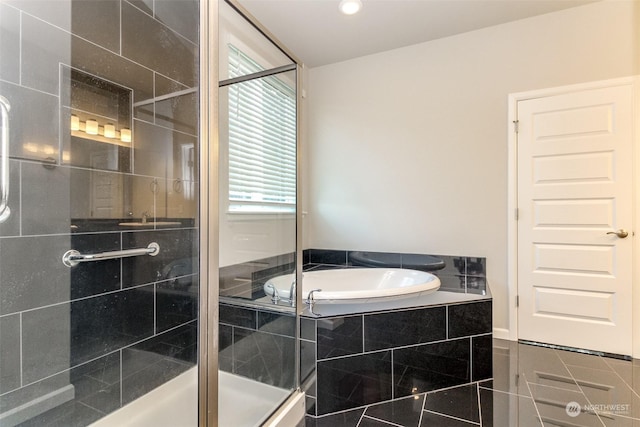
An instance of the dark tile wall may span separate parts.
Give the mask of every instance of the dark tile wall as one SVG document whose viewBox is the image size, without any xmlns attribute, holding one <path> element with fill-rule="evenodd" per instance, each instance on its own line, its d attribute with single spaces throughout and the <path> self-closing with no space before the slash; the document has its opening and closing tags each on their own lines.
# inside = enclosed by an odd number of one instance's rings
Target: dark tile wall
<svg viewBox="0 0 640 427">
<path fill-rule="evenodd" d="M 121 0 L 57 0 L 53 1 L 9 0 L 0 2 L 0 93 L 10 102 L 10 218 L 0 225 L 0 414 L 71 385 L 76 397 L 27 421 L 24 425 L 87 425 L 135 399 L 196 364 L 197 351 L 197 165 L 198 0 L 129 1 Z M 123 111 L 133 132 L 131 146 L 108 144 L 70 135 L 70 115 L 74 108 L 100 114 L 114 109 L 102 99 L 74 98 L 72 72 L 77 69 L 97 84 L 122 86 L 131 95 L 132 111 Z M 160 245 L 160 253 L 154 257 L 146 256 L 86 263 L 68 269 L 60 258 L 69 248 L 88 253 L 143 247 L 154 241 Z M 279 336 L 281 324 L 263 316 L 253 329 Z M 149 223 L 143 226 L 120 225 L 126 222 L 139 222 L 146 211 Z M 181 95 L 172 98 L 163 96 L 180 90 Z M 100 202 L 111 199 L 107 210 Z"/>
<path fill-rule="evenodd" d="M 441 255 L 430 255 L 441 259 L 445 264 L 444 268 L 430 272 L 438 276 L 441 281 L 441 290 L 452 292 L 471 293 L 485 295 L 487 290 L 486 269 L 486 258 L 476 257 Z M 305 249 L 303 253 L 303 263 L 306 270 L 350 267 L 355 266 L 350 257 L 350 250 Z M 405 268 L 416 268 L 415 264 L 420 264 L 420 259 L 427 254 L 372 252 L 370 253 L 380 255 L 391 263 L 386 267 L 402 267 L 406 265 L 411 266 Z"/>
<path fill-rule="evenodd" d="M 221 303 L 219 315 L 219 369 L 239 375 L 267 384 L 290 389 L 295 386 L 295 342 L 296 322 L 295 313 L 279 313 L 256 308 L 248 308 L 230 304 Z"/>
<path fill-rule="evenodd" d="M 479 302 L 457 303 L 436 306 L 420 307 L 387 312 L 324 318 L 302 317 L 300 327 L 301 355 L 301 376 L 303 387 L 307 393 L 307 412 L 313 416 L 320 416 L 389 400 L 483 380 L 492 377 L 492 301 L 488 299 Z"/>
<path fill-rule="evenodd" d="M 295 253 L 288 253 L 280 255 L 233 265 L 221 267 L 219 274 L 219 283 L 220 295 L 224 296 L 248 299 L 254 300 L 265 296 L 263 288 L 264 283 L 271 278 L 285 274 L 292 273 L 295 269 Z"/>
</svg>

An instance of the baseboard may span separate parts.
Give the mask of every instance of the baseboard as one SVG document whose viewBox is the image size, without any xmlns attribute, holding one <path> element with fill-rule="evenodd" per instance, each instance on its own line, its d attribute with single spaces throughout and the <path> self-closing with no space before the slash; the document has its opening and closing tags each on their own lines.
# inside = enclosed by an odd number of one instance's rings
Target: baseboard
<svg viewBox="0 0 640 427">
<path fill-rule="evenodd" d="M 493 338 L 507 340 L 512 340 L 510 330 L 505 328 L 493 328 Z"/>
</svg>

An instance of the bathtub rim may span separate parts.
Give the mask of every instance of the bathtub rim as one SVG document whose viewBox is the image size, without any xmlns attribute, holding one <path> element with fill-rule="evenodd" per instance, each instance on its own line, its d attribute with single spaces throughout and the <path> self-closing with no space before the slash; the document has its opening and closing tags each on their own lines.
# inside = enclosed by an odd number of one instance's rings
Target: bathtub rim
<svg viewBox="0 0 640 427">
<path fill-rule="evenodd" d="M 384 274 L 384 272 L 399 273 L 407 272 L 411 275 L 424 276 L 427 280 L 413 285 L 407 286 L 376 289 L 371 288 L 364 290 L 336 291 L 319 291 L 313 293 L 315 302 L 320 304 L 335 303 L 367 303 L 376 300 L 407 298 L 421 294 L 427 294 L 435 292 L 441 287 L 440 279 L 435 275 L 429 272 L 405 268 L 384 268 L 356 267 L 357 268 L 313 270 L 303 272 L 304 275 L 320 276 L 334 274 L 356 274 L 360 272 Z M 272 292 L 267 291 L 269 285 L 276 285 L 271 281 L 288 283 L 292 281 L 294 276 L 290 273 L 271 278 L 265 282 L 263 288 L 267 297 L 271 298 Z M 277 285 L 280 298 L 289 299 L 289 290 Z M 303 288 L 302 299 L 307 301 L 309 292 L 314 289 L 307 290 Z"/>
</svg>

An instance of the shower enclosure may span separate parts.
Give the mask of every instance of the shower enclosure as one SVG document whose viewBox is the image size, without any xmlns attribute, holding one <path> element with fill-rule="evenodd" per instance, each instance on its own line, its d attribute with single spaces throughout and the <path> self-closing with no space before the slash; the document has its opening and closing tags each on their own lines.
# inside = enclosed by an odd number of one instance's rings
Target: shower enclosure
<svg viewBox="0 0 640 427">
<path fill-rule="evenodd" d="M 287 399 L 303 399 L 297 391 L 299 384 L 299 310 L 301 305 L 296 286 L 300 279 L 291 282 L 286 294 L 269 297 L 264 292 L 264 283 L 272 277 L 301 271 L 301 262 L 298 226 L 300 220 L 297 190 L 299 97 L 299 65 L 294 56 L 280 45 L 234 1 L 224 1 L 220 3 L 219 30 L 219 126 L 220 148 L 219 197 L 220 263 L 219 364 L 221 383 L 228 378 L 242 378 L 244 384 L 240 398 L 245 404 L 243 410 L 225 414 L 230 405 L 220 404 L 221 418 L 230 426 L 256 426 L 263 422 Z M 222 386 L 219 394 L 223 400 L 228 391 Z M 290 422 L 299 423 L 304 413 L 301 409 L 301 416 Z"/>
<path fill-rule="evenodd" d="M 207 278 L 199 275 L 200 239 L 199 202 L 200 120 L 200 3 L 196 0 L 105 0 L 1 0 L 0 5 L 0 109 L 1 113 L 0 212 L 0 426 L 81 426 L 95 422 L 198 365 L 199 293 Z"/>
</svg>

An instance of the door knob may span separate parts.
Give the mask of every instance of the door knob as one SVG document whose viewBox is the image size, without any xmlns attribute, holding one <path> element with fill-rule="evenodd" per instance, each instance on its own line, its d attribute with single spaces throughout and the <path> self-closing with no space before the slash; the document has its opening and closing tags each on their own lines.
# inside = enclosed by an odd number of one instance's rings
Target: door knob
<svg viewBox="0 0 640 427">
<path fill-rule="evenodd" d="M 625 230 L 624 229 L 620 229 L 616 231 L 607 232 L 606 234 L 614 234 L 618 237 L 621 238 L 625 238 L 627 237 L 629 233 Z"/>
</svg>

